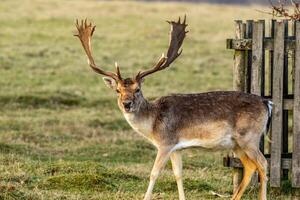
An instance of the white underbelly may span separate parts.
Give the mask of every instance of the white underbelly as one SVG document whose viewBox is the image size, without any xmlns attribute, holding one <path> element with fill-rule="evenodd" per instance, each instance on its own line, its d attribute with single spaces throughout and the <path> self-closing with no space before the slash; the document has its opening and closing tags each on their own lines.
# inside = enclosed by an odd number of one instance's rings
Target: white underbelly
<svg viewBox="0 0 300 200">
<path fill-rule="evenodd" d="M 214 140 L 210 140 L 192 139 L 189 140 L 185 139 L 181 139 L 172 149 L 172 151 L 176 151 L 176 150 L 194 147 L 198 147 L 206 149 L 215 150 L 227 150 L 232 149 L 235 145 L 235 144 L 231 136 L 229 135 L 220 139 Z"/>
</svg>

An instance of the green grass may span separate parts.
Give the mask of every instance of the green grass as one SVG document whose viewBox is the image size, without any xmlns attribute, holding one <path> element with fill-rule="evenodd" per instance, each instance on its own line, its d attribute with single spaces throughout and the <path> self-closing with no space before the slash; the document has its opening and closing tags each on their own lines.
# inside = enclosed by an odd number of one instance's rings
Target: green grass
<svg viewBox="0 0 300 200">
<path fill-rule="evenodd" d="M 148 183 L 148 179 L 155 156 L 155 148 L 134 132 L 125 121 L 117 106 L 115 94 L 104 86 L 101 77 L 91 72 L 86 63 L 86 58 L 78 40 L 71 35 L 75 32 L 74 22 L 76 18 L 87 18 L 92 20 L 97 26 L 93 42 L 97 62 L 107 69 L 113 69 L 113 62 L 118 61 L 122 71 L 127 76 L 133 76 L 139 69 L 150 67 L 168 46 L 167 35 L 169 27 L 163 20 L 176 18 L 180 15 L 187 14 L 189 34 L 185 41 L 183 54 L 170 69 L 156 74 L 146 79 L 143 90 L 145 96 L 151 99 L 171 93 L 188 92 L 201 92 L 213 90 L 230 90 L 232 83 L 233 52 L 225 49 L 225 40 L 234 34 L 233 19 L 253 19 L 269 17 L 255 11 L 254 7 L 223 6 L 200 4 L 124 2 L 109 2 L 76 0 L 72 1 L 53 0 L 49 1 L 35 0 L 1 0 L 0 5 L 0 127 L 0 199 L 61 199 L 142 199 Z M 184 183 L 187 199 L 219 199 L 211 194 L 211 190 L 221 194 L 232 194 L 231 169 L 222 167 L 222 157 L 225 153 L 202 152 L 195 150 L 184 151 Z M 156 185 L 154 199 L 177 199 L 177 189 L 169 163 Z M 256 199 L 258 187 L 249 187 L 243 199 Z M 271 193 L 271 199 L 283 198 Z"/>
</svg>

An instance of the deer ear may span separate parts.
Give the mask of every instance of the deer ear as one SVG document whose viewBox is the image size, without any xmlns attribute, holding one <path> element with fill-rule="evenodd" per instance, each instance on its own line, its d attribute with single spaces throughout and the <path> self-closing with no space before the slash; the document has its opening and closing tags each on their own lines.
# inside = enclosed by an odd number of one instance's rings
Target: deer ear
<svg viewBox="0 0 300 200">
<path fill-rule="evenodd" d="M 107 87 L 108 86 L 110 88 L 115 90 L 117 88 L 117 84 L 115 80 L 109 77 L 103 77 L 103 80 Z"/>
</svg>

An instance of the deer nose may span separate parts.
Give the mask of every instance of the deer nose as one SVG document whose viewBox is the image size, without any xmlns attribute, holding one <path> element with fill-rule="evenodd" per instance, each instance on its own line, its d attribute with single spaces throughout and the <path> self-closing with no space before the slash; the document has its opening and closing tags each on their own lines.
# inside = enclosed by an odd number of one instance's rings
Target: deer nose
<svg viewBox="0 0 300 200">
<path fill-rule="evenodd" d="M 130 109 L 132 105 L 132 101 L 125 101 L 124 100 L 123 105 L 125 109 Z"/>
</svg>

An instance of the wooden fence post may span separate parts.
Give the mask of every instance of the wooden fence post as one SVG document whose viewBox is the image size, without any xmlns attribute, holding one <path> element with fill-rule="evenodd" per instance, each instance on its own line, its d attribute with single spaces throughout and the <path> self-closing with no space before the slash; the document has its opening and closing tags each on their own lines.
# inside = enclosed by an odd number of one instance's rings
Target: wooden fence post
<svg viewBox="0 0 300 200">
<path fill-rule="evenodd" d="M 300 200 L 300 145 L 299 147 L 300 141 L 300 22 L 296 21 L 298 22 L 294 22 L 295 47 L 295 49 L 293 52 L 293 67 L 292 71 L 293 75 L 293 89 L 294 95 L 293 118 L 293 145 L 292 166 L 292 178 L 291 176 L 292 181 L 292 185 L 293 189 L 292 194 L 292 200 Z"/>
<path fill-rule="evenodd" d="M 283 111 L 282 130 L 282 154 L 288 154 L 289 145 L 288 136 L 289 138 L 288 130 L 289 126 L 288 122 L 289 118 L 288 112 L 289 113 L 287 109 L 284 109 Z M 288 52 L 285 50 L 284 61 L 283 80 L 283 97 L 284 99 L 288 97 L 289 92 L 288 90 L 289 86 L 289 82 L 288 61 Z M 289 34 L 288 27 L 288 20 L 283 20 L 284 26 L 284 40 L 286 41 L 288 39 L 288 32 Z M 288 180 L 288 174 L 289 170 L 287 169 L 283 169 L 282 172 L 282 179 Z M 286 43 L 285 41 L 284 48 L 286 49 Z"/>
<path fill-rule="evenodd" d="M 282 143 L 281 145 L 282 137 L 282 118 L 283 96 L 283 79 L 284 57 L 284 22 L 275 22 L 274 45 L 274 53 L 273 58 L 274 62 L 273 71 L 273 89 L 272 87 L 273 100 L 274 106 L 273 104 L 272 121 L 272 136 L 271 153 L 270 176 L 270 183 L 271 187 L 280 187 L 281 183 L 281 161 Z"/>
<path fill-rule="evenodd" d="M 251 78 L 251 92 L 252 94 L 261 95 L 261 84 L 262 76 L 261 74 L 263 62 L 263 50 L 264 52 L 263 45 L 263 38 L 264 40 L 263 30 L 264 24 L 260 21 L 258 22 L 254 22 L 253 25 L 253 35 L 252 40 L 253 38 L 252 47 L 252 59 Z"/>
<path fill-rule="evenodd" d="M 265 81 L 265 75 L 266 71 L 265 62 L 265 49 L 264 45 L 265 31 L 265 20 L 259 20 L 263 27 L 262 26 L 263 31 L 262 36 L 263 34 L 262 41 L 262 47 L 263 45 L 262 52 L 262 58 L 261 75 L 260 74 L 261 78 L 260 94 L 261 96 L 265 96 L 265 90 L 266 86 Z M 265 151 L 265 135 L 263 135 L 260 142 L 259 147 L 260 145 L 260 150 L 264 155 Z"/>
<path fill-rule="evenodd" d="M 233 89 L 237 91 L 244 91 L 245 87 L 245 61 L 246 63 L 245 55 L 245 51 L 241 50 L 236 50 L 234 56 L 233 78 Z M 240 183 L 242 179 L 243 172 L 241 168 L 233 168 L 233 193 L 237 190 Z M 246 25 L 242 23 L 242 21 L 241 20 L 237 20 L 236 22 L 235 20 L 235 38 L 238 39 L 242 39 L 245 37 Z"/>
<path fill-rule="evenodd" d="M 262 82 L 262 74 L 264 62 L 264 49 L 263 45 L 264 33 L 264 21 L 261 20 L 257 22 L 253 22 L 253 26 L 252 45 L 252 54 L 251 81 L 251 85 L 250 89 L 252 94 L 261 95 L 262 93 L 262 86 L 261 88 Z M 259 173 L 255 172 L 252 178 L 251 184 L 255 185 L 258 181 L 258 174 Z"/>
<path fill-rule="evenodd" d="M 249 49 L 247 52 L 246 72 L 246 79 L 245 92 L 250 93 L 251 87 L 251 77 L 252 59 L 252 47 L 250 51 Z M 248 39 L 252 39 L 253 27 L 253 20 L 247 20 L 246 23 L 246 33 L 245 37 Z"/>
<path fill-rule="evenodd" d="M 294 86 L 294 98 L 293 119 L 293 146 L 292 167 L 292 186 L 296 188 L 300 188 L 300 22 L 297 21 L 296 24 L 295 29 L 296 41 L 295 60 L 295 64 L 294 75 L 295 79 Z"/>
</svg>

